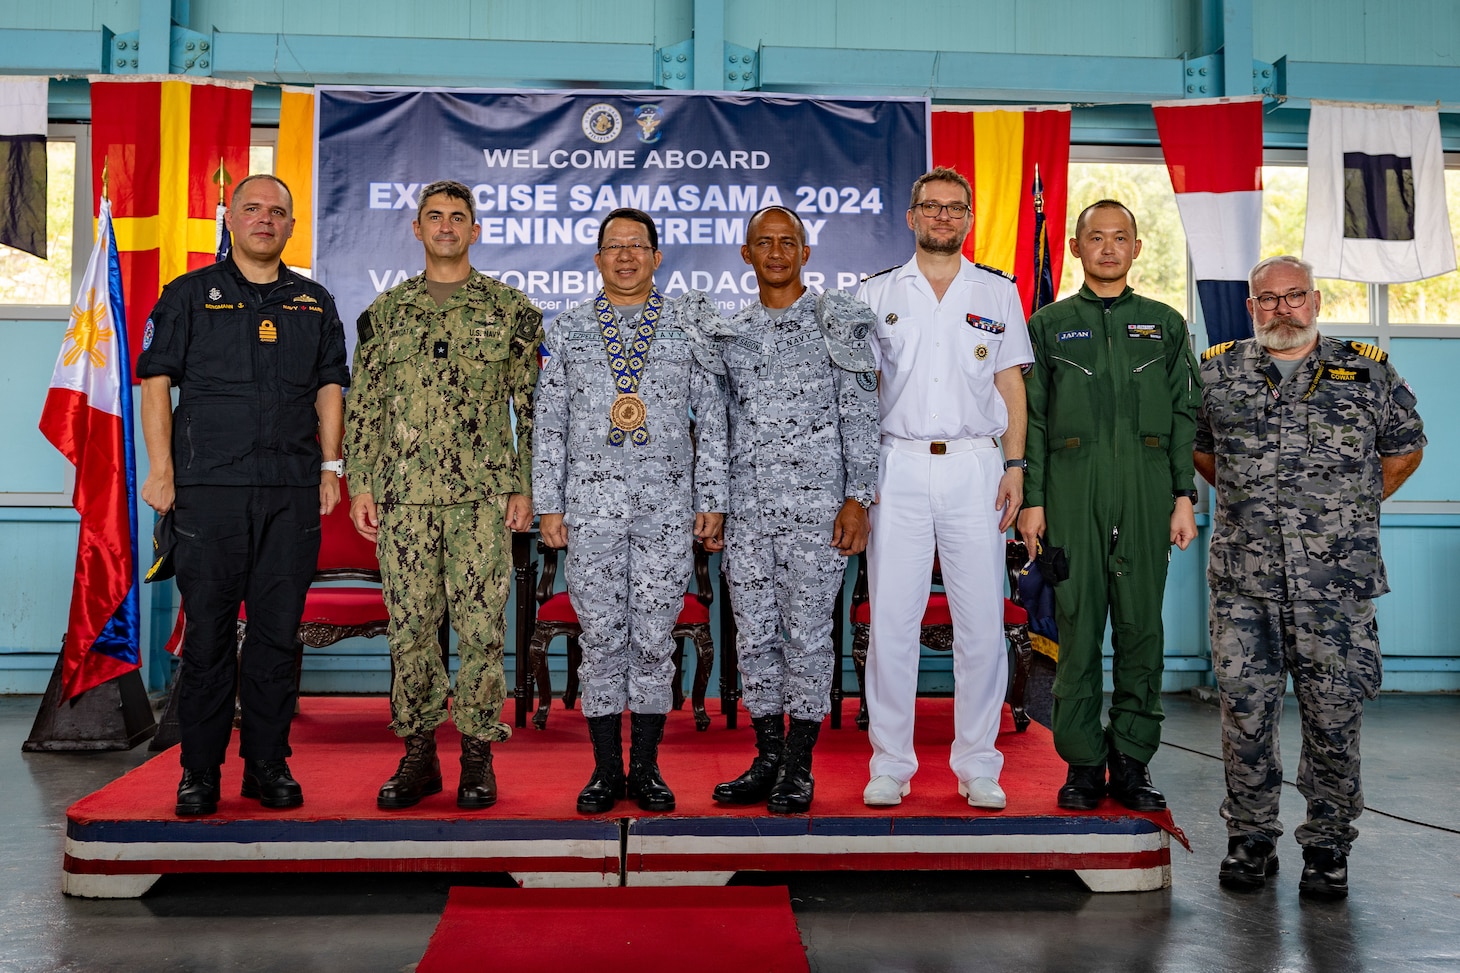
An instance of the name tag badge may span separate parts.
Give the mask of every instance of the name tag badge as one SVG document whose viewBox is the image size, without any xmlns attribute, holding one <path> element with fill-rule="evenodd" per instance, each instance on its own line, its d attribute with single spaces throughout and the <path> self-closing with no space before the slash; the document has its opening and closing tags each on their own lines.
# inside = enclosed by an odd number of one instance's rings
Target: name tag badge
<svg viewBox="0 0 1460 973">
<path fill-rule="evenodd" d="M 1368 382 L 1370 378 L 1368 367 L 1354 369 L 1335 366 L 1329 366 L 1325 369 L 1324 376 L 1332 380 L 1346 382 Z"/>
<path fill-rule="evenodd" d="M 1088 340 L 1092 338 L 1092 331 L 1089 329 L 1079 329 L 1061 332 L 1057 336 L 1057 340 L 1061 342 L 1069 340 Z"/>
<path fill-rule="evenodd" d="M 1134 338 L 1156 340 L 1162 340 L 1162 327 L 1158 324 L 1149 324 L 1133 323 L 1127 325 L 1127 334 L 1129 338 Z"/>
</svg>

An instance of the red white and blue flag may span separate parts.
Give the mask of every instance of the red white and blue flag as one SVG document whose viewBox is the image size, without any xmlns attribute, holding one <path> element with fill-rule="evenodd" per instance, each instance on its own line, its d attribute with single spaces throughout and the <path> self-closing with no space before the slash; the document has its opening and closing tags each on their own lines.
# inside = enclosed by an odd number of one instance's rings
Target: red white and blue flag
<svg viewBox="0 0 1460 973">
<path fill-rule="evenodd" d="M 113 235 L 110 202 L 102 198 L 96 242 L 76 298 L 40 420 L 40 431 L 76 468 L 73 505 L 81 516 L 77 560 L 62 668 L 62 700 L 69 699 L 140 666 L 140 619 L 137 574 L 137 496 L 130 366 L 118 253 Z"/>
<path fill-rule="evenodd" d="M 1252 336 L 1252 325 L 1246 307 L 1248 273 L 1260 258 L 1262 209 L 1262 97 L 1156 103 L 1153 112 L 1192 259 L 1208 341 L 1213 344 Z"/>
</svg>

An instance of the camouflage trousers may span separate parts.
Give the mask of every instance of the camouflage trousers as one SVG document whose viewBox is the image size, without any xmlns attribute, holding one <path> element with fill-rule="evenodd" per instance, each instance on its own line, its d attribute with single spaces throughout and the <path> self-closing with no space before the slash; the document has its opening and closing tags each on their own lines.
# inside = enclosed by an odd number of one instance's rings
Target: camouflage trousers
<svg viewBox="0 0 1460 973">
<path fill-rule="evenodd" d="M 1213 590 L 1210 617 L 1213 664 L 1221 699 L 1223 747 L 1227 794 L 1221 810 L 1231 837 L 1249 834 L 1281 835 L 1283 828 L 1278 818 L 1282 773 L 1278 731 L 1287 679 L 1290 674 L 1301 717 L 1302 743 L 1296 786 L 1307 802 L 1307 820 L 1294 832 L 1299 845 L 1330 848 L 1347 853 L 1358 831 L 1351 825 L 1364 808 L 1360 771 L 1360 732 L 1364 700 L 1377 696 L 1383 672 L 1372 600 L 1278 601 Z"/>
<path fill-rule="evenodd" d="M 512 735 L 509 725 L 500 718 L 507 687 L 503 670 L 504 616 L 511 570 L 510 537 L 505 525 L 506 495 L 453 505 L 382 504 L 379 509 L 378 553 L 389 620 L 388 635 L 394 668 L 391 698 L 394 732 L 401 737 L 429 733 L 448 718 L 447 701 L 454 696 L 450 716 L 463 734 L 489 741 L 504 741 Z M 436 633 L 449 603 L 450 626 L 457 632 L 460 663 L 454 695 L 439 649 Z"/>
<path fill-rule="evenodd" d="M 752 718 L 788 714 L 796 719 L 820 722 L 830 711 L 829 693 L 835 656 L 831 633 L 836 596 L 843 584 L 847 559 L 830 546 L 831 528 L 769 534 L 741 518 L 729 518 L 725 530 L 726 549 L 722 562 L 737 629 L 736 647 L 745 703 Z"/>
<path fill-rule="evenodd" d="M 564 577 L 571 602 L 582 628 L 580 643 L 582 658 L 579 673 L 584 717 L 620 714 L 626 707 L 635 713 L 662 714 L 671 710 L 674 644 L 670 633 L 681 610 L 692 567 L 693 519 L 640 513 L 628 519 L 584 517 L 570 523 Z"/>
</svg>

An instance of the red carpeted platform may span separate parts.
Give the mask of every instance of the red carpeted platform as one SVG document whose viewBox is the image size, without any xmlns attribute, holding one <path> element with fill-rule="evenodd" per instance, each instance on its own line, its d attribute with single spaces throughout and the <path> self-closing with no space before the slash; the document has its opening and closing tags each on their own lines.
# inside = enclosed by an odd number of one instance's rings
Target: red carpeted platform
<svg viewBox="0 0 1460 973">
<path fill-rule="evenodd" d="M 686 968 L 686 944 L 694 944 L 689 966 L 698 973 L 796 973 L 809 970 L 786 888 L 723 888 L 489 889 L 451 888 L 446 909 L 416 970 L 420 973 L 459 973 L 489 966 L 521 973 L 555 973 L 566 968 L 645 973 L 678 973 Z"/>
<path fill-rule="evenodd" d="M 1169 833 L 1181 837 L 1168 813 L 1137 815 L 1107 799 L 1095 812 L 1065 812 L 1053 800 L 1065 773 L 1047 731 L 1036 724 L 1015 734 L 1007 708 L 999 744 L 1007 759 L 1002 779 L 1009 805 L 1002 813 L 973 810 L 959 796 L 946 758 L 952 734 L 952 700 L 920 699 L 917 740 L 921 769 L 898 808 L 871 809 L 861 803 L 870 749 L 864 732 L 824 729 L 815 754 L 817 800 L 810 815 L 772 817 L 761 807 L 725 809 L 709 798 L 714 784 L 740 774 L 754 751 L 750 727 L 696 732 L 689 711 L 671 713 L 660 755 L 661 770 L 678 797 L 676 812 L 648 814 L 627 800 L 602 817 L 577 815 L 574 799 L 593 768 L 582 714 L 555 708 L 545 731 L 518 730 L 510 742 L 493 747 L 501 799 L 488 811 L 464 812 L 454 806 L 459 737 L 449 725 L 438 731 L 446 789 L 406 811 L 382 812 L 375 807 L 375 793 L 403 752 L 388 728 L 388 701 L 383 698 L 306 697 L 294 725 L 292 769 L 305 790 L 304 806 L 270 812 L 238 795 L 242 762 L 232 756 L 223 768 L 223 796 L 218 815 L 183 820 L 172 813 L 179 770 L 175 748 L 164 753 L 69 808 L 63 890 L 76 896 L 139 896 L 163 873 L 203 872 L 501 871 L 529 886 L 720 884 L 736 871 L 912 869 L 1074 869 L 1095 890 L 1150 889 L 1169 885 Z"/>
</svg>

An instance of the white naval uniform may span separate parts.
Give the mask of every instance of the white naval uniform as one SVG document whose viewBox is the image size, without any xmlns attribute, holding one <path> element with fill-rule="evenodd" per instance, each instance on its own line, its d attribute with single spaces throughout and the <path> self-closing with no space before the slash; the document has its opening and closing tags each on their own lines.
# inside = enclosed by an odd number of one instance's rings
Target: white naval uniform
<svg viewBox="0 0 1460 973">
<path fill-rule="evenodd" d="M 949 764 L 959 780 L 999 776 L 1004 759 L 995 747 L 1007 679 L 1007 658 L 1003 644 L 1004 538 L 995 504 L 1004 461 L 994 437 L 1003 435 L 1008 421 L 1007 408 L 993 381 L 996 371 L 1032 363 L 1034 356 L 1015 283 L 965 259 L 940 303 L 915 258 L 903 266 L 865 281 L 857 296 L 874 309 L 877 323 L 873 349 L 880 373 L 881 433 L 879 500 L 872 508 L 868 554 L 871 614 L 865 689 L 873 750 L 869 773 L 909 782 L 919 766 L 913 748 L 914 709 L 918 674 L 920 624 L 926 606 L 935 549 L 939 558 L 954 628 L 955 731 Z M 946 442 L 945 454 L 933 454 L 931 442 Z"/>
</svg>

